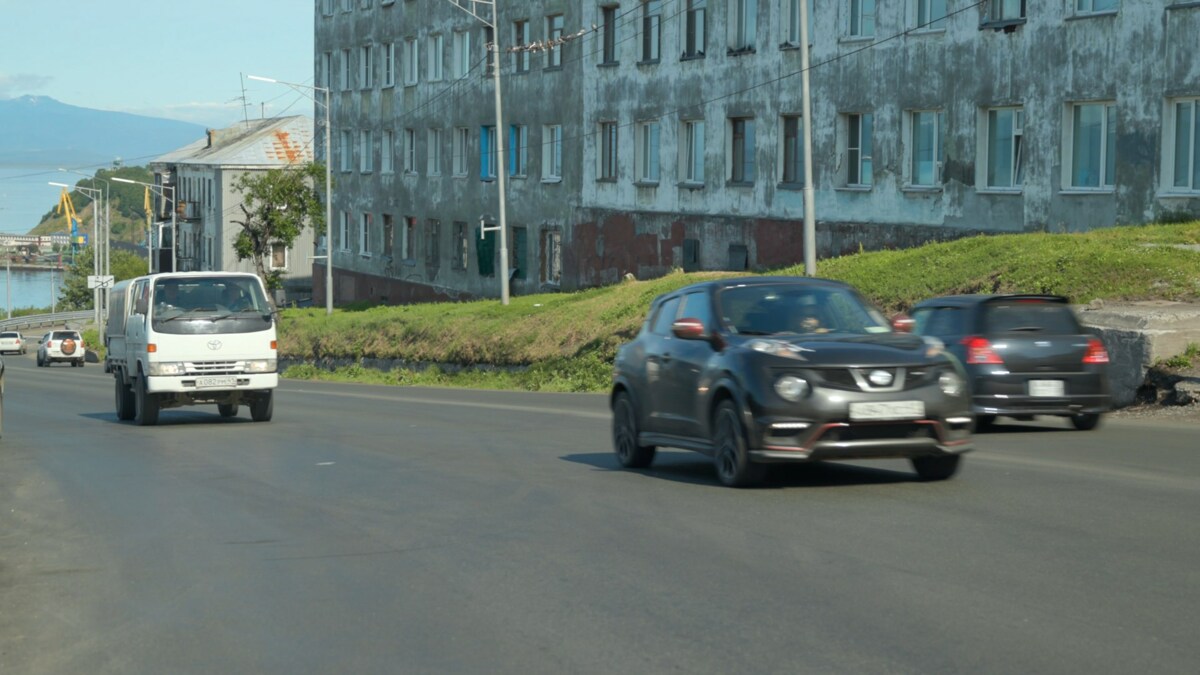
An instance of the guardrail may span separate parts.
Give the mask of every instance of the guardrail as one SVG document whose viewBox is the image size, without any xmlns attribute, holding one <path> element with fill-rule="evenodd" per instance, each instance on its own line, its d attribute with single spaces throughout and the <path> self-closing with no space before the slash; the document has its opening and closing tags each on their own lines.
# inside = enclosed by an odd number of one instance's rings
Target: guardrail
<svg viewBox="0 0 1200 675">
<path fill-rule="evenodd" d="M 51 327 L 73 323 L 91 323 L 94 317 L 94 310 L 79 310 L 81 311 L 63 312 L 21 316 L 0 321 L 0 331 L 18 331 L 29 328 Z"/>
</svg>

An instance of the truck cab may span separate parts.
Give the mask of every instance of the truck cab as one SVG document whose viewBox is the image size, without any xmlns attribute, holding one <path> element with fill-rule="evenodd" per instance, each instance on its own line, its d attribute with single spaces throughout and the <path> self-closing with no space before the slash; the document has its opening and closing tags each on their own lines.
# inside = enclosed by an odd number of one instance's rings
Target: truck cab
<svg viewBox="0 0 1200 675">
<path fill-rule="evenodd" d="M 234 417 L 242 405 L 248 406 L 253 421 L 269 421 L 273 413 L 273 393 L 278 384 L 276 328 L 276 313 L 259 278 L 254 274 L 226 272 L 192 272 L 149 275 L 117 283 L 112 292 L 105 341 L 108 350 L 104 368 L 114 376 L 115 405 L 118 418 L 142 425 L 156 425 L 160 410 L 190 405 L 216 404 L 221 417 Z"/>
</svg>

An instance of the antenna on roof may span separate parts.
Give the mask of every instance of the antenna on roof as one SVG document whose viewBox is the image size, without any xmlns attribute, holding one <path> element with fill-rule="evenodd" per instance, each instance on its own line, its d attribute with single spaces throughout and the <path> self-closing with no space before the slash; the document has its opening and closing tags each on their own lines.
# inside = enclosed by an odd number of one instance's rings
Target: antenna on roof
<svg viewBox="0 0 1200 675">
<path fill-rule="evenodd" d="M 239 79 L 240 77 L 242 95 L 240 99 L 242 103 L 244 122 L 248 126 L 248 117 L 247 108 L 249 104 L 246 97 L 245 82 L 245 78 L 244 73 L 239 73 Z"/>
</svg>

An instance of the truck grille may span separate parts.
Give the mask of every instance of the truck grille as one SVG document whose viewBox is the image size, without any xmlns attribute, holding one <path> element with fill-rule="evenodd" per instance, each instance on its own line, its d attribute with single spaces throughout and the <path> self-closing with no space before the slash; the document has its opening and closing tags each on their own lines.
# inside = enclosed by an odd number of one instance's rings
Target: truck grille
<svg viewBox="0 0 1200 675">
<path fill-rule="evenodd" d="M 238 374 L 246 371 L 245 361 L 201 361 L 199 362 L 185 362 L 186 374 L 201 375 Z"/>
</svg>

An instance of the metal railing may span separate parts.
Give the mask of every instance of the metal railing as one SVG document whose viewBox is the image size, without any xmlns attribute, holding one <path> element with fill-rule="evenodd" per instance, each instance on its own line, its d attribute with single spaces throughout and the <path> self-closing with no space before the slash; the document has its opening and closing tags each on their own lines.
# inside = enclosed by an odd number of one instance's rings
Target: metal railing
<svg viewBox="0 0 1200 675">
<path fill-rule="evenodd" d="M 79 310 L 81 311 L 64 312 L 30 315 L 22 316 L 4 320 L 0 320 L 0 331 L 18 331 L 23 329 L 59 326 L 59 325 L 91 323 L 94 318 L 94 310 Z"/>
</svg>

